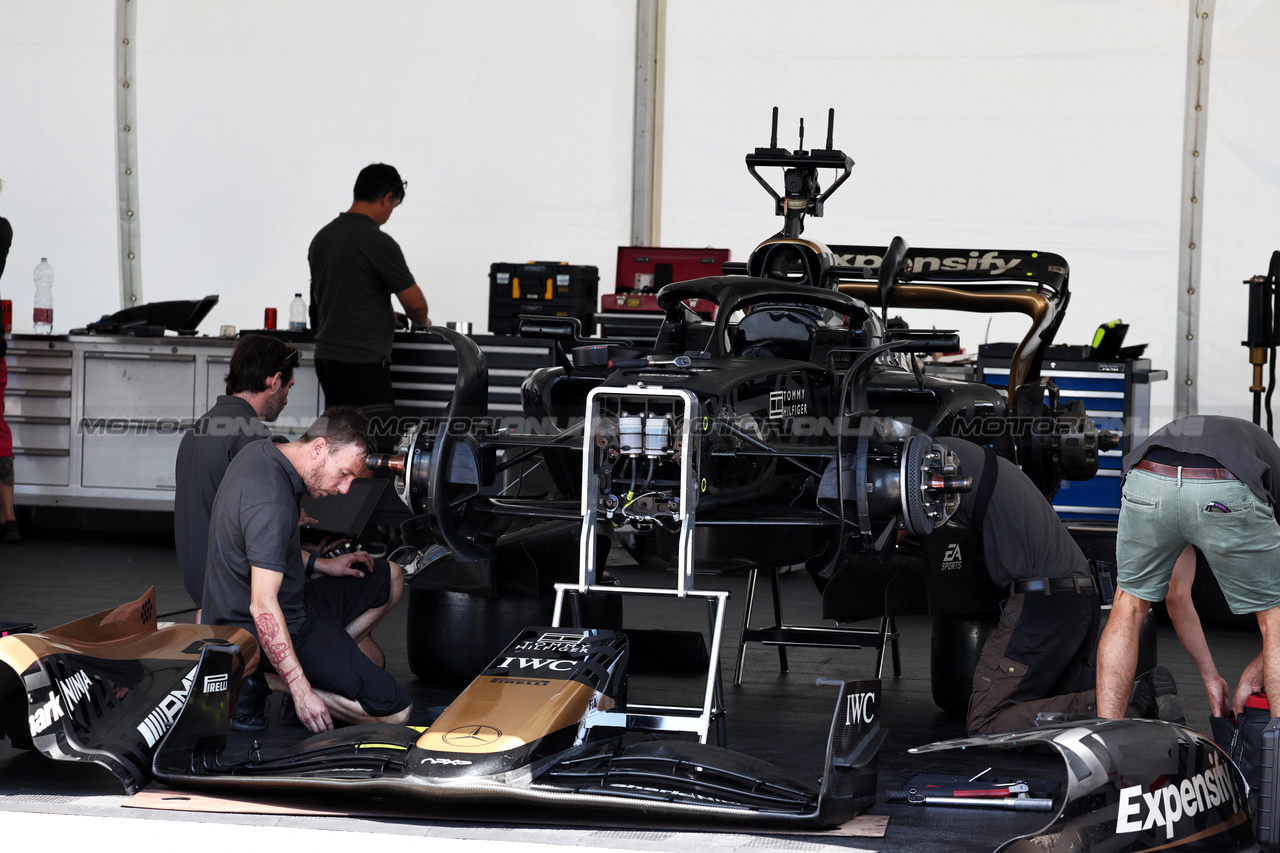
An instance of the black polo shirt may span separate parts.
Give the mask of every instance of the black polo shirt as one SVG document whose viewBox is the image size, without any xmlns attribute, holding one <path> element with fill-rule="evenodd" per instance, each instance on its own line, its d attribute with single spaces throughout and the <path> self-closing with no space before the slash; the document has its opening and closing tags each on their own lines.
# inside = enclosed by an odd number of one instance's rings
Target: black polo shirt
<svg viewBox="0 0 1280 853">
<path fill-rule="evenodd" d="M 391 357 L 395 326 L 394 310 L 389 298 L 415 284 L 398 243 L 365 214 L 344 212 L 318 232 L 309 247 L 308 258 L 311 274 L 311 292 L 318 320 L 315 334 L 316 358 L 353 363 L 377 363 Z"/>
<path fill-rule="evenodd" d="M 284 575 L 278 598 L 288 629 L 293 634 L 306 620 L 303 592 L 306 569 L 301 557 L 299 529 L 299 503 L 305 487 L 302 478 L 273 442 L 267 440 L 250 443 L 230 463 L 214 502 L 210 522 L 210 540 L 205 582 L 203 621 L 209 624 L 235 625 L 257 635 L 250 610 L 252 565 Z"/>
<path fill-rule="evenodd" d="M 982 531 L 983 556 L 992 582 L 1006 588 L 1015 580 L 1046 578 L 1090 577 L 1091 571 L 1087 560 L 1049 502 L 1017 465 L 1003 457 L 997 457 L 998 477 L 988 505 Z M 974 477 L 974 488 L 961 495 L 960 504 L 952 519 L 957 523 L 968 527 L 976 504 L 976 497 L 985 466 L 985 451 L 977 445 L 964 440 L 947 437 L 936 440 L 953 450 L 959 458 L 962 474 Z"/>
</svg>

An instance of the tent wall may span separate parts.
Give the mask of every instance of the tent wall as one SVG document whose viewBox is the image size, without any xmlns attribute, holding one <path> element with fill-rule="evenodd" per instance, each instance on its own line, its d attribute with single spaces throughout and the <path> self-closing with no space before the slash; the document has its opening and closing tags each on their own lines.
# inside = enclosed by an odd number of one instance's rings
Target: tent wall
<svg viewBox="0 0 1280 853">
<path fill-rule="evenodd" d="M 1205 202 L 1199 328 L 1200 345 L 1198 370 L 1199 412 L 1251 417 L 1251 371 L 1242 342 L 1246 335 L 1247 289 L 1242 282 L 1253 275 L 1266 274 L 1271 253 L 1280 248 L 1280 109 L 1280 55 L 1276 48 L 1280 34 L 1280 4 L 1251 0 L 1245 3 L 1219 0 L 1213 32 L 1212 65 L 1204 198 Z M 1163 296 L 1153 291 L 1151 299 L 1163 301 Z"/>
<path fill-rule="evenodd" d="M 407 0 L 180 3 L 137 2 L 136 58 L 142 293 L 146 301 L 220 294 L 223 300 L 204 326 L 256 327 L 267 305 L 285 310 L 294 292 L 307 290 L 306 247 L 313 233 L 348 203 L 355 172 L 369 161 L 393 162 L 409 182 L 408 197 L 388 225 L 429 297 L 433 320 L 485 323 L 490 262 L 555 259 L 600 266 L 603 289 L 612 286 L 615 251 L 630 235 L 636 5 L 630 2 L 488 0 L 467 4 Z M 779 227 L 769 200 L 743 168 L 743 154 L 768 140 L 770 107 L 781 107 L 780 145 L 795 147 L 797 119 L 806 118 L 806 146 L 822 144 L 827 107 L 836 108 L 836 144 L 856 159 L 854 174 L 805 233 L 828 242 L 884 243 L 898 233 L 917 246 L 1046 249 L 1067 257 L 1075 296 L 1059 340 L 1087 343 L 1097 323 L 1122 317 L 1158 367 L 1173 370 L 1188 0 L 897 0 L 738 0 L 734 4 L 665 0 L 658 233 L 664 246 L 728 246 L 738 260 Z M 30 271 L 43 255 L 55 265 L 55 330 L 82 324 L 119 307 L 114 96 L 115 4 L 86 0 L 35 4 L 0 0 L 0 76 L 22 84 L 0 87 L 0 213 L 14 222 L 15 243 L 0 291 L 13 300 L 19 328 L 30 315 Z M 1250 373 L 1243 346 L 1246 277 L 1264 271 L 1271 251 L 1280 247 L 1280 115 L 1269 107 L 1280 99 L 1280 5 L 1233 0 L 1216 4 L 1206 162 L 1199 362 L 1199 409 L 1248 416 Z M 915 324 L 961 327 L 965 346 L 1020 337 L 1022 319 L 923 315 Z M 1172 379 L 1154 389 L 1156 420 L 1172 413 Z"/>
<path fill-rule="evenodd" d="M 797 118 L 806 117 L 806 144 L 824 145 L 826 109 L 836 108 L 835 143 L 856 160 L 853 175 L 829 201 L 824 219 L 809 221 L 805 234 L 832 243 L 887 244 L 895 234 L 920 247 L 1047 250 L 1063 255 L 1071 266 L 1072 303 L 1058 340 L 1088 343 L 1098 323 L 1122 317 L 1131 324 L 1129 341 L 1149 341 L 1156 366 L 1172 365 L 1173 296 L 1153 304 L 1152 293 L 1170 292 L 1176 276 L 1187 13 L 1184 4 L 1165 2 L 940 2 L 858 3 L 856 15 L 841 1 L 808 4 L 807 20 L 781 28 L 768 0 L 738 3 L 732 20 L 719 20 L 709 5 L 672 3 L 669 16 L 663 235 L 669 244 L 699 240 L 729 244 L 739 256 L 773 227 L 771 202 L 746 173 L 741 156 L 753 145 L 768 145 L 769 106 L 781 106 L 780 145 L 795 147 Z M 911 324 L 961 329 L 965 348 L 973 352 L 982 341 L 1018 340 L 1028 327 L 1024 317 L 903 312 Z M 717 28 L 720 32 L 712 45 L 700 36 Z"/>
<path fill-rule="evenodd" d="M 120 308 L 114 130 L 114 4 L 91 0 L 62 0 L 50 4 L 0 0 L 0 115 L 0 214 L 10 221 L 15 233 L 4 276 L 0 280 L 0 295 L 14 302 L 14 330 L 31 329 L 34 266 L 46 255 L 55 269 L 55 330 L 62 331 Z"/>
</svg>

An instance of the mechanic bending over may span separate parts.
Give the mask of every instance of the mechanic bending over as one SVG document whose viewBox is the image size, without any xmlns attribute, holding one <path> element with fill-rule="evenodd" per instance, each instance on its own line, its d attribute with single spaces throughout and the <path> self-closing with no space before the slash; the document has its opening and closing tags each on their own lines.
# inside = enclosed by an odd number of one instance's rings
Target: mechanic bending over
<svg viewBox="0 0 1280 853">
<path fill-rule="evenodd" d="M 411 710 L 410 697 L 393 676 L 363 653 L 359 644 L 400 598 L 404 584 L 400 566 L 357 552 L 323 566 L 313 558 L 304 566 L 299 537 L 299 503 L 304 489 L 314 497 L 347 492 L 353 480 L 365 472 L 365 458 L 373 449 L 365 416 L 352 408 L 336 407 L 326 410 L 298 441 L 283 444 L 261 441 L 247 446 L 230 464 L 213 505 L 204 600 L 205 622 L 241 627 L 256 635 L 264 655 L 259 665 L 273 689 L 289 692 L 299 721 L 314 733 L 333 729 L 333 721 L 407 723 Z M 326 576 L 307 583 L 304 577 L 314 569 Z"/>
<path fill-rule="evenodd" d="M 1187 416 L 1161 428 L 1124 458 L 1122 497 L 1117 538 L 1118 592 L 1098 649 L 1098 714 L 1109 719 L 1124 716 L 1123 688 L 1135 670 L 1138 630 L 1152 603 L 1170 596 L 1169 611 L 1180 640 L 1200 670 L 1213 714 L 1221 715 L 1230 702 L 1227 684 L 1216 672 L 1197 614 L 1189 599 L 1195 563 L 1189 545 L 1202 550 L 1233 614 L 1256 613 L 1263 640 L 1263 652 L 1246 667 L 1232 703 L 1238 711 L 1250 693 L 1260 690 L 1263 683 L 1280 683 L 1280 529 L 1274 511 L 1280 503 L 1280 447 L 1262 428 L 1241 419 L 1218 416 Z M 1271 703 L 1271 716 L 1280 716 L 1280 702 Z"/>
<path fill-rule="evenodd" d="M 274 421 L 286 406 L 299 357 L 296 348 L 275 338 L 259 335 L 243 335 L 235 346 L 225 380 L 227 390 L 181 439 L 175 467 L 174 531 L 177 556 L 185 587 L 196 606 L 196 621 L 200 623 L 208 548 L 209 518 L 216 493 L 231 460 L 249 443 L 273 436 L 263 421 Z"/>
<path fill-rule="evenodd" d="M 963 473 L 974 477 L 975 488 L 963 494 L 952 521 L 971 529 L 979 537 L 984 561 L 993 583 L 1009 592 L 997 627 L 985 643 L 975 672 L 966 725 L 970 734 L 1002 732 L 1034 726 L 1039 713 L 1056 713 L 1087 717 L 1097 716 L 1093 671 L 1090 662 L 1100 621 L 1099 598 L 1088 562 L 1044 496 L 1016 464 L 990 450 L 961 439 L 939 437 L 939 442 L 957 453 Z M 1126 700 L 1132 695 L 1134 716 L 1150 716 L 1155 714 L 1153 675 L 1149 673 L 1124 693 Z"/>
</svg>

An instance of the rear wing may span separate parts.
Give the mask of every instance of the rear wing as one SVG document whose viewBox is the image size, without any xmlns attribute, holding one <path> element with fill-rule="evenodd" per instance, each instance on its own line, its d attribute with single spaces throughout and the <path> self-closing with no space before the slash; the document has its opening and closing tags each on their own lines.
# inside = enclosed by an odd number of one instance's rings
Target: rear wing
<svg viewBox="0 0 1280 853">
<path fill-rule="evenodd" d="M 1069 268 L 1064 258 L 1057 254 L 1039 251 L 1004 250 L 910 248 L 898 274 L 899 281 L 905 283 L 965 284 L 970 283 L 1008 284 L 1015 283 L 1040 285 L 1053 292 L 1065 294 L 1068 288 Z M 876 246 L 827 244 L 837 263 L 827 274 L 841 281 L 876 280 L 887 248 Z"/>
<path fill-rule="evenodd" d="M 1032 325 L 1018 346 L 1011 361 L 1009 388 L 1010 398 L 1018 386 L 1038 380 L 1044 352 L 1052 342 L 1069 303 L 1069 266 L 1060 255 L 1042 251 L 910 248 L 894 276 L 895 283 L 889 295 L 889 305 L 986 313 L 1021 313 L 1029 317 Z M 887 247 L 858 245 L 828 245 L 838 263 L 824 271 L 824 283 L 873 305 L 881 301 L 877 284 Z"/>
</svg>

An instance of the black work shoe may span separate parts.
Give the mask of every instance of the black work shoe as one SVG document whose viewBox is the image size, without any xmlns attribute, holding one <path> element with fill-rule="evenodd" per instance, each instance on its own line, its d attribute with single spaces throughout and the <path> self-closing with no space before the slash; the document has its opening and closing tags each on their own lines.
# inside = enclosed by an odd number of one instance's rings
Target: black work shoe
<svg viewBox="0 0 1280 853">
<path fill-rule="evenodd" d="M 11 520 L 0 524 L 0 541 L 7 543 L 17 543 L 21 542 L 20 531 L 16 520 Z"/>
<path fill-rule="evenodd" d="M 1185 714 L 1176 695 L 1161 695 L 1156 697 L 1156 719 L 1177 724 L 1185 724 L 1186 720 Z"/>
<path fill-rule="evenodd" d="M 1156 697 L 1171 695 L 1176 695 L 1178 691 L 1175 680 L 1170 672 L 1164 666 L 1156 666 L 1142 676 L 1149 679 Z"/>
<path fill-rule="evenodd" d="M 1185 723 L 1186 719 L 1177 696 L 1177 685 L 1171 673 L 1164 666 L 1157 666 L 1147 673 L 1153 690 L 1155 701 L 1155 717 L 1160 720 L 1180 724 Z"/>
<path fill-rule="evenodd" d="M 1126 715 L 1138 718 L 1158 719 L 1170 722 L 1181 723 L 1185 722 L 1185 716 L 1177 699 L 1177 685 L 1171 673 L 1164 666 L 1157 666 L 1138 676 L 1135 681 Z"/>
<path fill-rule="evenodd" d="M 271 691 L 263 674 L 257 671 L 242 682 L 236 708 L 229 725 L 232 730 L 248 732 L 261 731 L 267 728 L 268 722 L 266 714 L 268 701 Z"/>
<path fill-rule="evenodd" d="M 1128 718 L 1142 719 L 1155 717 L 1156 712 L 1156 696 L 1147 672 L 1135 679 L 1125 715 Z"/>
<path fill-rule="evenodd" d="M 278 716 L 281 721 L 288 724 L 301 725 L 300 719 L 297 714 L 294 702 L 289 694 L 282 695 Z"/>
</svg>

